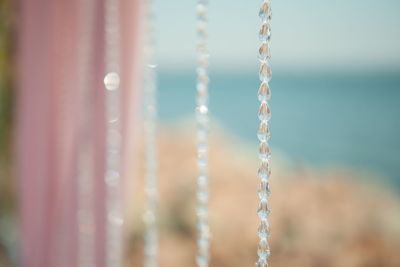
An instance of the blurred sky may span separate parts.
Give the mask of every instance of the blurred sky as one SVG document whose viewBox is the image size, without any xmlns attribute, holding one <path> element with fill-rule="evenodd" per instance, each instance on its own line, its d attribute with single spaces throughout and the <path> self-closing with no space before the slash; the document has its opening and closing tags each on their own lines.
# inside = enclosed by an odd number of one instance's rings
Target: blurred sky
<svg viewBox="0 0 400 267">
<path fill-rule="evenodd" d="M 272 45 L 273 58 L 272 62 L 276 70 L 280 68 L 306 71 L 318 69 L 355 70 L 400 70 L 400 0 L 335 0 L 331 1 L 315 0 L 273 0 Z M 242 69 L 257 66 L 256 54 L 258 43 L 258 30 L 259 24 L 258 11 L 261 0 L 210 0 L 209 16 L 211 64 L 212 68 Z M 158 53 L 161 69 L 175 69 L 186 68 L 194 63 L 194 47 L 196 40 L 195 29 L 195 1 L 169 0 L 154 0 L 158 41 Z"/>
</svg>

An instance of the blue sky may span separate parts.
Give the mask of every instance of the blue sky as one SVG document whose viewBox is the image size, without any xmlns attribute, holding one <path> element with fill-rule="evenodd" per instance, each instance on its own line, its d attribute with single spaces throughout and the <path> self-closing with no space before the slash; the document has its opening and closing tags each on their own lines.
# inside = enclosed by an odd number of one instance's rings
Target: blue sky
<svg viewBox="0 0 400 267">
<path fill-rule="evenodd" d="M 312 69 L 395 69 L 400 70 L 400 0 L 334 0 L 330 1 L 318 0 L 273 0 L 272 45 L 273 65 L 280 68 L 305 70 Z M 241 69 L 256 66 L 257 62 L 256 57 L 257 48 L 259 43 L 257 34 L 259 25 L 258 10 L 261 0 L 210 0 L 209 17 L 211 63 L 213 67 Z M 154 0 L 158 46 L 158 57 L 161 67 L 176 68 L 185 68 L 194 64 L 194 58 L 196 37 L 194 29 L 195 21 L 195 1 L 171 0 Z"/>
</svg>

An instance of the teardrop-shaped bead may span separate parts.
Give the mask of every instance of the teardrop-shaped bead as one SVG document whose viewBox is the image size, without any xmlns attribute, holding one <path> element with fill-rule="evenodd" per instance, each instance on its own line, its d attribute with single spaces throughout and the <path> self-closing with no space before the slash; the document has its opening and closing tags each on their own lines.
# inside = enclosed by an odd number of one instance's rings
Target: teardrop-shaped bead
<svg viewBox="0 0 400 267">
<path fill-rule="evenodd" d="M 268 221 L 262 221 L 259 227 L 258 228 L 258 235 L 261 241 L 262 240 L 266 240 L 269 236 L 269 225 Z"/>
<path fill-rule="evenodd" d="M 206 191 L 202 192 L 198 192 L 197 194 L 197 198 L 200 203 L 206 204 L 208 200 L 208 192 Z"/>
<path fill-rule="evenodd" d="M 199 21 L 197 24 L 197 33 L 202 37 L 207 37 L 207 23 L 204 21 Z"/>
<path fill-rule="evenodd" d="M 270 174 L 270 168 L 268 162 L 264 161 L 263 161 L 260 166 L 258 170 L 258 175 L 260 179 L 264 181 L 268 181 Z"/>
<path fill-rule="evenodd" d="M 268 216 L 270 213 L 270 211 L 268 205 L 268 201 L 262 200 L 264 201 L 261 201 L 258 208 L 257 213 L 261 221 L 266 221 Z"/>
<path fill-rule="evenodd" d="M 260 81 L 265 82 L 269 82 L 271 80 L 272 76 L 272 71 L 270 66 L 267 62 L 263 62 L 260 67 L 259 75 L 260 77 Z"/>
<path fill-rule="evenodd" d="M 196 7 L 196 10 L 198 18 L 201 18 L 199 19 L 206 17 L 207 13 L 207 8 L 205 4 L 199 3 L 198 3 Z"/>
<path fill-rule="evenodd" d="M 264 200 L 268 198 L 269 194 L 267 191 L 263 190 L 259 189 L 261 190 L 258 190 L 258 195 L 260 199 L 260 200 Z"/>
<path fill-rule="evenodd" d="M 265 161 L 270 158 L 271 154 L 271 151 L 269 146 L 266 142 L 262 142 L 259 147 L 259 156 L 260 160 Z"/>
<path fill-rule="evenodd" d="M 265 122 L 269 120 L 270 120 L 271 116 L 271 111 L 267 103 L 268 102 L 263 101 L 260 106 L 258 114 L 259 120 Z"/>
<path fill-rule="evenodd" d="M 270 46 L 269 43 L 265 43 L 267 42 L 263 43 L 262 43 L 259 49 L 259 59 L 262 61 L 266 61 L 266 60 L 271 58 Z"/>
<path fill-rule="evenodd" d="M 268 242 L 265 240 L 261 240 L 259 244 L 257 253 L 259 257 L 259 260 L 264 260 L 266 261 L 270 255 L 270 250 Z"/>
<path fill-rule="evenodd" d="M 198 78 L 198 82 L 203 84 L 206 85 L 209 83 L 209 79 L 208 75 L 199 75 Z"/>
<path fill-rule="evenodd" d="M 260 187 L 258 191 L 258 195 L 261 201 L 262 200 L 267 200 L 267 199 L 270 194 L 270 188 L 268 180 L 262 180 L 260 184 Z"/>
<path fill-rule="evenodd" d="M 200 206 L 202 207 L 198 207 L 197 210 L 197 215 L 199 219 L 200 220 L 207 219 L 208 215 L 208 207 L 206 206 Z"/>
<path fill-rule="evenodd" d="M 199 127 L 197 131 L 197 139 L 200 144 L 199 143 L 198 148 L 199 150 L 201 146 L 205 146 L 207 149 L 207 144 L 208 133 L 208 129 L 201 127 Z"/>
<path fill-rule="evenodd" d="M 259 88 L 258 93 L 258 97 L 259 101 L 266 101 L 270 100 L 271 96 L 271 91 L 268 83 L 266 82 L 262 82 Z"/>
<path fill-rule="evenodd" d="M 209 58 L 209 52 L 205 43 L 205 41 L 200 41 L 197 45 L 197 52 L 201 53 L 201 56 L 208 56 Z"/>
<path fill-rule="evenodd" d="M 268 123 L 264 122 L 261 122 L 257 133 L 258 138 L 260 142 L 265 142 L 269 140 L 270 138 L 270 132 Z"/>
<path fill-rule="evenodd" d="M 262 21 L 266 21 L 271 19 L 271 5 L 269 1 L 264 1 L 262 4 L 262 5 L 259 12 L 259 16 Z"/>
<path fill-rule="evenodd" d="M 207 186 L 208 184 L 208 179 L 206 175 L 200 175 L 198 178 L 198 186 L 203 188 Z"/>
<path fill-rule="evenodd" d="M 265 42 L 266 42 L 270 41 L 271 35 L 271 27 L 269 23 L 263 23 L 259 32 L 259 37 L 260 41 Z"/>
<path fill-rule="evenodd" d="M 206 53 L 198 55 L 197 61 L 199 66 L 203 68 L 207 68 L 209 64 L 209 55 Z"/>
<path fill-rule="evenodd" d="M 207 116 L 208 110 L 206 113 L 205 110 L 199 110 L 197 107 L 196 112 L 196 117 L 198 125 L 202 127 L 207 127 L 209 120 L 208 114 Z"/>
<path fill-rule="evenodd" d="M 208 238 L 210 233 L 209 226 L 203 222 L 198 222 L 197 225 L 197 230 L 200 234 L 199 237 L 201 237 L 203 239 Z"/>
<path fill-rule="evenodd" d="M 198 153 L 198 155 L 197 164 L 200 169 L 205 169 L 207 167 L 208 163 L 208 158 L 206 153 Z"/>
<path fill-rule="evenodd" d="M 205 238 L 201 239 L 200 238 L 197 242 L 197 244 L 200 250 L 205 251 L 208 249 L 209 245 L 209 241 Z"/>
</svg>

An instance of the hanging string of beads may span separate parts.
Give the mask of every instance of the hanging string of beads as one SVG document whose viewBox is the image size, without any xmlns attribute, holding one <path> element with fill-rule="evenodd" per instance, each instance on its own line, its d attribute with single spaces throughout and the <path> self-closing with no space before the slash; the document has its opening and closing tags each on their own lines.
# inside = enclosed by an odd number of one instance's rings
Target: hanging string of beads
<svg viewBox="0 0 400 267">
<path fill-rule="evenodd" d="M 197 131 L 197 163 L 198 167 L 197 190 L 197 248 L 198 248 L 196 260 L 198 267 L 208 267 L 209 261 L 209 244 L 210 234 L 208 222 L 208 125 L 209 121 L 208 112 L 208 85 L 209 81 L 208 72 L 208 63 L 209 55 L 207 45 L 207 6 L 208 0 L 198 0 L 197 5 L 197 32 L 199 40 L 197 48 L 197 105 L 196 109 Z"/>
<path fill-rule="evenodd" d="M 259 74 L 261 84 L 258 91 L 258 98 L 261 103 L 258 114 L 260 122 L 258 131 L 259 147 L 259 158 L 261 162 L 258 172 L 258 175 L 261 181 L 258 195 L 260 200 L 258 210 L 257 212 L 260 219 L 260 224 L 258 230 L 259 243 L 257 252 L 258 256 L 257 267 L 268 267 L 268 259 L 270 256 L 270 249 L 268 241 L 269 233 L 269 225 L 268 218 L 270 213 L 268 199 L 270 192 L 269 180 L 271 172 L 270 169 L 270 160 L 271 154 L 268 142 L 270 138 L 269 123 L 271 116 L 271 112 L 268 104 L 271 94 L 269 85 L 272 75 L 271 69 L 269 61 L 271 56 L 270 51 L 271 25 L 270 26 L 271 16 L 271 4 L 270 0 L 263 0 L 259 13 L 262 24 L 259 32 L 259 36 L 261 43 L 259 50 L 260 69 Z"/>
<path fill-rule="evenodd" d="M 120 68 L 120 36 L 119 13 L 119 0 L 105 0 L 105 65 L 106 73 L 104 81 L 106 92 L 105 98 L 106 102 L 106 167 L 105 174 L 106 196 L 106 264 L 109 267 L 118 267 L 123 266 L 122 261 L 122 232 L 123 220 L 121 198 L 122 194 L 121 183 L 121 136 L 120 113 L 120 78 L 119 74 Z"/>
<path fill-rule="evenodd" d="M 146 37 L 144 50 L 146 64 L 145 66 L 144 89 L 144 120 L 145 166 L 145 188 L 146 204 L 144 218 L 145 227 L 144 248 L 144 267 L 158 267 L 158 244 L 157 221 L 157 205 L 158 199 L 157 176 L 157 148 L 156 144 L 157 122 L 157 94 L 156 71 L 157 66 L 154 61 L 155 53 L 154 26 L 153 28 L 152 0 L 146 0 L 147 22 L 145 26 L 147 35 Z"/>
</svg>

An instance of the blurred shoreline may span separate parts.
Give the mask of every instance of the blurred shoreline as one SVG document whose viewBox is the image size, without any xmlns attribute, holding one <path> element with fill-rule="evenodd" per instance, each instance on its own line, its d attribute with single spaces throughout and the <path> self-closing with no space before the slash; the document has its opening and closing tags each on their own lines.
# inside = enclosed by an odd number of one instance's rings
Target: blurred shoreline
<svg viewBox="0 0 400 267">
<path fill-rule="evenodd" d="M 273 162 L 281 169 L 285 169 L 294 170 L 299 169 L 312 170 L 315 172 L 327 173 L 334 172 L 339 170 L 357 181 L 368 184 L 375 187 L 383 187 L 393 191 L 393 193 L 400 195 L 400 181 L 383 172 L 376 168 L 370 168 L 361 164 L 353 164 L 337 160 L 326 160 L 303 159 L 298 157 L 293 157 L 286 149 L 282 149 L 275 140 L 279 133 L 272 132 L 272 137 L 270 142 L 274 156 Z M 254 137 L 250 139 L 248 135 L 238 134 L 238 131 L 229 127 L 214 116 L 211 119 L 212 126 L 210 132 L 211 137 L 215 136 L 235 145 L 247 159 L 257 159 L 257 139 L 254 130 Z M 193 116 L 187 115 L 175 120 L 161 120 L 161 128 L 167 131 L 180 132 L 186 133 L 194 130 L 194 120 Z M 326 157 L 322 154 L 322 158 Z M 274 125 L 272 124 L 272 130 Z"/>
<path fill-rule="evenodd" d="M 400 177 L 399 173 L 400 159 L 398 153 L 400 146 L 398 139 L 400 135 L 400 122 L 397 114 L 400 114 L 400 75 L 393 73 L 374 72 L 324 73 L 319 72 L 306 74 L 277 71 L 271 82 L 272 96 L 270 103 L 272 112 L 271 129 L 272 135 L 271 146 L 280 150 L 296 162 L 302 162 L 315 166 L 325 166 L 333 164 L 380 175 L 400 189 Z M 210 112 L 213 119 L 219 122 L 229 131 L 251 145 L 256 145 L 255 133 L 257 128 L 257 71 L 251 72 L 245 69 L 240 73 L 232 73 L 221 70 L 211 71 L 210 94 Z M 193 119 L 195 101 L 195 82 L 194 74 L 187 72 L 178 73 L 159 71 L 159 110 L 161 122 L 166 123 Z"/>
</svg>

